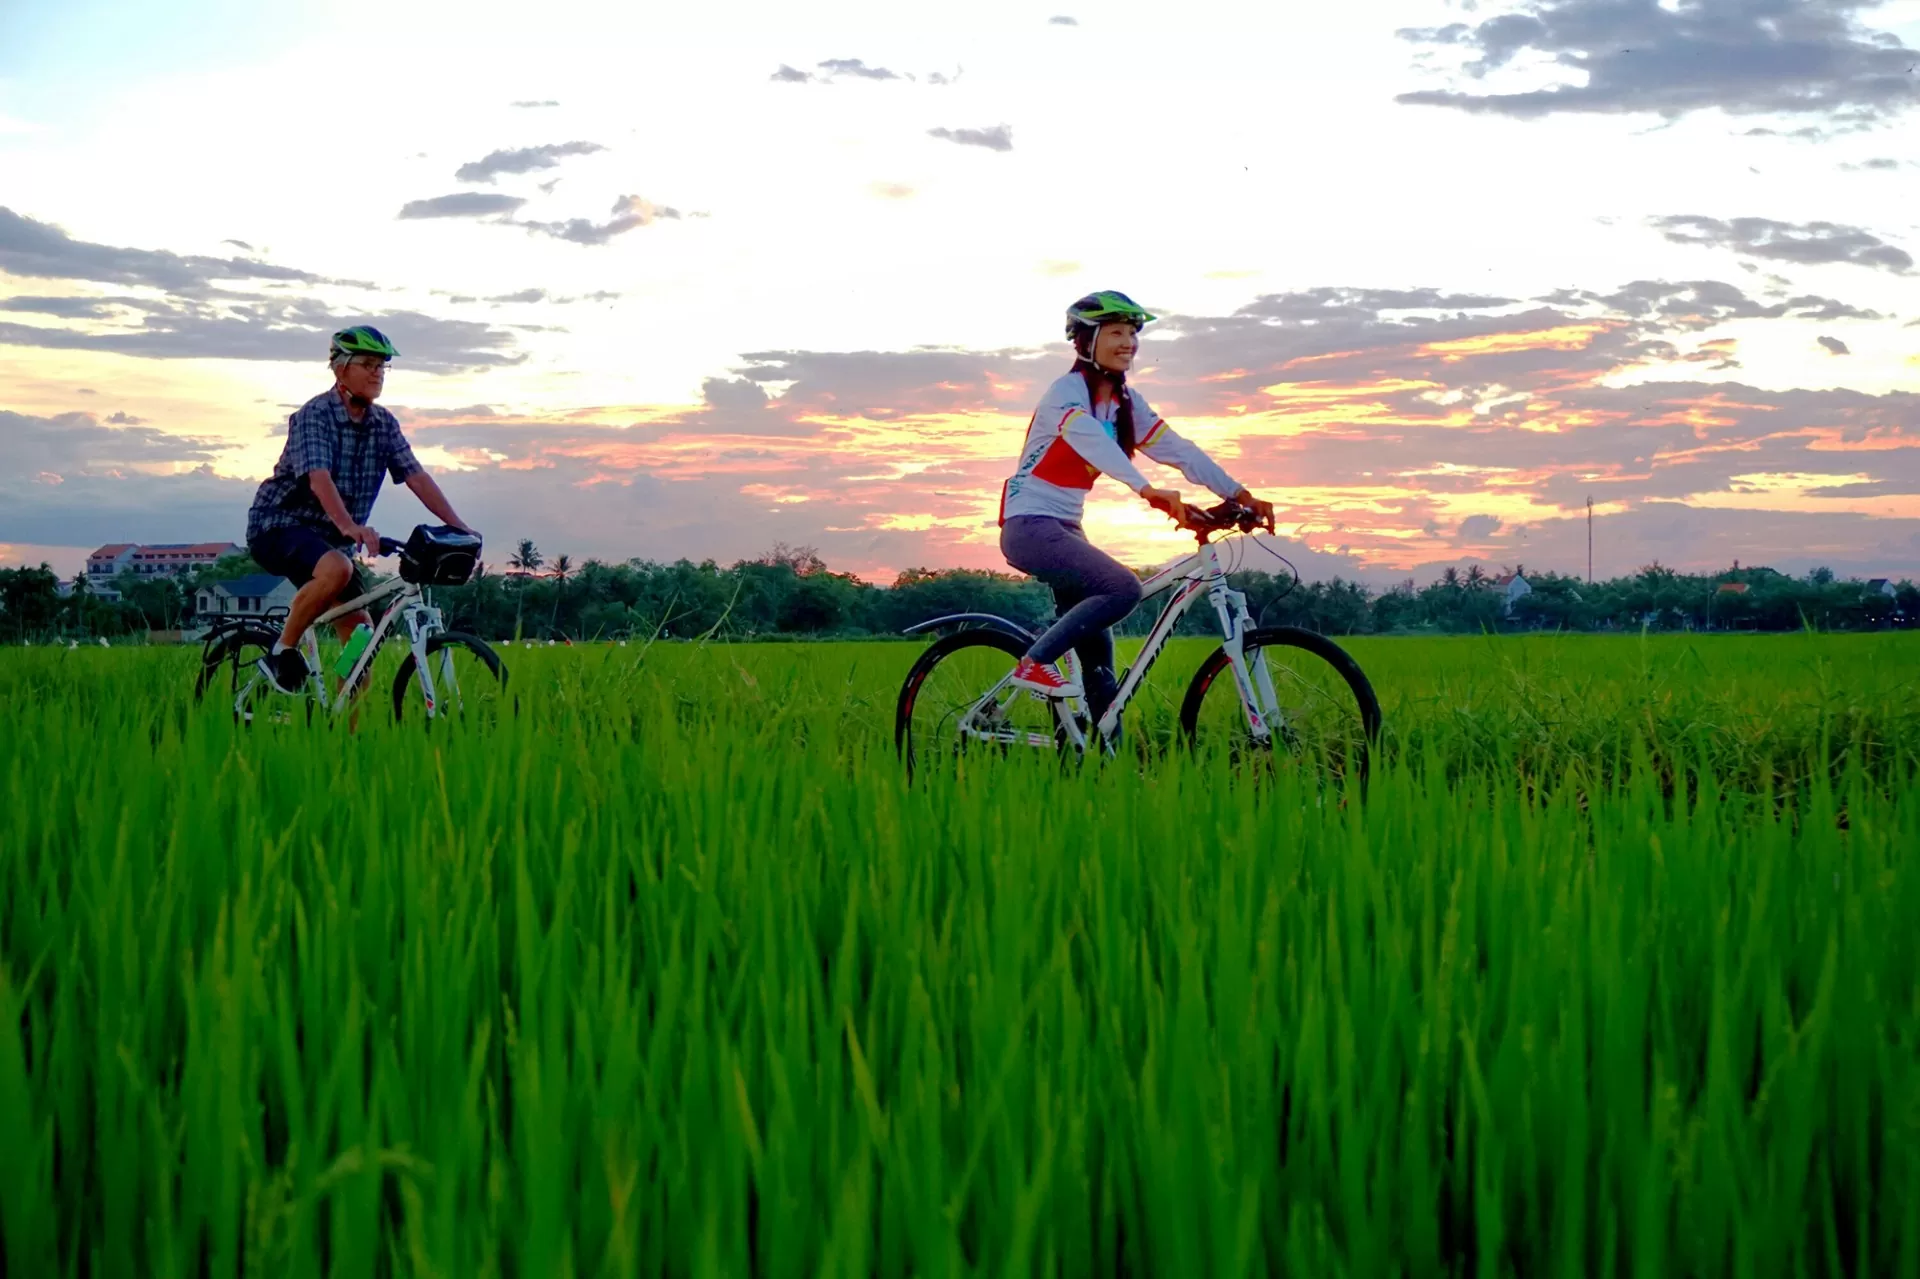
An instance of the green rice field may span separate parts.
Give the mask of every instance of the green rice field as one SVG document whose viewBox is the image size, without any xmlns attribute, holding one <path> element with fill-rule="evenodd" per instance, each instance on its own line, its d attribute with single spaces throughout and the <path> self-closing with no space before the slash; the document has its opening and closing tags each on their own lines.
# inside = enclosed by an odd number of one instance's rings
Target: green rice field
<svg viewBox="0 0 1920 1279">
<path fill-rule="evenodd" d="M 11 1276 L 1108 1275 L 1920 1275 L 1920 636 L 1777 635 L 1343 640 L 1373 678 L 1388 724 L 1365 797 L 1299 772 L 1243 777 L 1159 743 L 1205 645 L 1181 640 L 1160 663 L 1119 760 L 1072 770 L 990 759 L 908 785 L 892 749 L 893 703 L 915 643 L 683 644 L 505 649 L 519 711 L 479 724 L 363 723 L 236 725 L 225 708 L 191 699 L 197 650 L 5 649 L 0 669 L 0 1274 Z"/>
</svg>

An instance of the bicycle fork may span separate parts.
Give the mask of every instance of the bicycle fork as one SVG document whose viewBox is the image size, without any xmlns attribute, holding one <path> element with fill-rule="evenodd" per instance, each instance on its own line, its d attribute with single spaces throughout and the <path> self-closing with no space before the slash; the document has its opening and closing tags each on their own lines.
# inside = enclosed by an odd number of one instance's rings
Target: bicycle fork
<svg viewBox="0 0 1920 1279">
<path fill-rule="evenodd" d="M 1250 662 L 1245 654 L 1244 637 L 1252 627 L 1244 593 L 1230 589 L 1222 577 L 1213 582 L 1209 595 L 1220 621 L 1224 638 L 1223 644 L 1250 733 L 1257 742 L 1268 743 L 1276 732 L 1285 733 L 1286 727 L 1268 667 L 1264 650 L 1256 649 Z"/>
<path fill-rule="evenodd" d="M 409 631 L 409 644 L 415 659 L 415 668 L 424 700 L 426 717 L 430 720 L 436 718 L 444 701 L 457 706 L 459 694 L 454 668 L 452 644 L 442 649 L 443 667 L 438 688 L 428 659 L 428 641 L 441 629 L 439 609 L 427 606 L 407 609 L 404 619 Z"/>
</svg>

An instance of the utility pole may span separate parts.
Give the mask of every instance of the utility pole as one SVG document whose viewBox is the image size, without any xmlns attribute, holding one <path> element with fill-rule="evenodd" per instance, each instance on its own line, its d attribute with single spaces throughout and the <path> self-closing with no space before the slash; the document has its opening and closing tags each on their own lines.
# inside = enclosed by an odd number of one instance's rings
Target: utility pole
<svg viewBox="0 0 1920 1279">
<path fill-rule="evenodd" d="M 1587 581 L 1591 587 L 1593 579 L 1593 515 L 1592 510 L 1593 506 L 1590 494 L 1586 499 L 1587 515 Z"/>
</svg>

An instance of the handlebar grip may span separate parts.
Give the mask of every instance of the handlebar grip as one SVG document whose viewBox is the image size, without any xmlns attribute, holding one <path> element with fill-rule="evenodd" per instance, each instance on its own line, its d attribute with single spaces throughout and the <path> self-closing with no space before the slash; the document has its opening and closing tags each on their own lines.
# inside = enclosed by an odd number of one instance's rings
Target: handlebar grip
<svg viewBox="0 0 1920 1279">
<path fill-rule="evenodd" d="M 391 537 L 382 536 L 379 540 L 380 555 L 391 555 L 399 553 L 405 544 Z"/>
</svg>

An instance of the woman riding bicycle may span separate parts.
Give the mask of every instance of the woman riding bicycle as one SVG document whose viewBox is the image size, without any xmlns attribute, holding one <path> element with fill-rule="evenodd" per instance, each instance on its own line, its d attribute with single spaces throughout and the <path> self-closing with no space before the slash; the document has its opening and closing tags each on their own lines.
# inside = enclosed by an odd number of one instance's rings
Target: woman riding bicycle
<svg viewBox="0 0 1920 1279">
<path fill-rule="evenodd" d="M 1254 496 L 1196 445 L 1173 432 L 1125 378 L 1137 351 L 1139 329 L 1156 318 L 1118 291 L 1100 291 L 1077 300 L 1067 311 L 1066 334 L 1077 352 L 1073 368 L 1049 387 L 1032 417 L 1014 475 L 1004 483 L 1000 516 L 1002 553 L 1010 565 L 1052 587 L 1060 617 L 1031 646 L 1012 674 L 1013 684 L 1054 698 L 1086 695 L 1096 720 L 1117 692 L 1110 627 L 1126 617 L 1142 599 L 1139 581 L 1129 569 L 1087 542 L 1081 523 L 1086 494 L 1101 473 L 1115 477 L 1182 526 L 1188 517 L 1179 491 L 1152 487 L 1131 460 L 1136 452 L 1180 471 L 1189 480 L 1254 510 L 1272 532 L 1273 505 Z M 1080 656 L 1086 687 L 1065 679 L 1053 664 L 1070 648 Z"/>
</svg>

